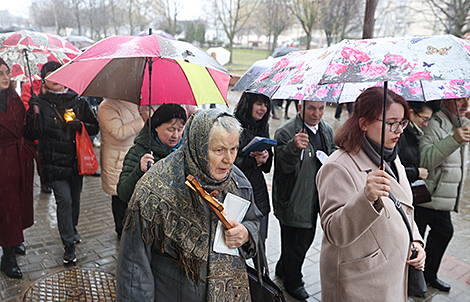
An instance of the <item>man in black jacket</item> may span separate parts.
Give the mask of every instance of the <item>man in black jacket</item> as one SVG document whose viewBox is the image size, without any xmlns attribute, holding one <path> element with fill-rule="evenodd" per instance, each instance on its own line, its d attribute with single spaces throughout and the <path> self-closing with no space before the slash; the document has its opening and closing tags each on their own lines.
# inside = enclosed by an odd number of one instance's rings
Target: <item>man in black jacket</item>
<svg viewBox="0 0 470 302">
<path fill-rule="evenodd" d="M 88 103 L 76 93 L 60 84 L 49 81 L 44 78 L 61 66 L 59 62 L 48 62 L 41 68 L 41 77 L 43 82 L 39 96 L 30 99 L 30 107 L 27 113 L 27 120 L 28 126 L 34 128 L 38 133 L 38 153 L 45 172 L 50 180 L 56 201 L 58 226 L 62 242 L 66 246 L 63 260 L 65 264 L 76 261 L 75 243 L 82 242 L 76 228 L 78 222 L 80 206 L 80 197 L 83 181 L 83 176 L 79 174 L 75 139 L 77 131 L 82 132 L 82 121 L 89 135 L 94 135 L 98 133 L 99 129 L 98 121 Z M 66 111 L 76 117 L 71 121 L 66 122 L 64 115 Z"/>
</svg>

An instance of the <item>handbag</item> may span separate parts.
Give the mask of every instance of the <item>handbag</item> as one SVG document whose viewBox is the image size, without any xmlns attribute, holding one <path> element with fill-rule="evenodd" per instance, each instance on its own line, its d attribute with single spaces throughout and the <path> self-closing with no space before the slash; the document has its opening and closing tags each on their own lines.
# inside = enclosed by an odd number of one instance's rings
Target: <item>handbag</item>
<svg viewBox="0 0 470 302">
<path fill-rule="evenodd" d="M 256 257 L 257 261 L 253 261 L 256 268 L 253 268 L 248 265 L 246 265 L 249 282 L 251 298 L 253 302 L 286 302 L 285 298 L 281 289 L 276 283 L 269 278 L 269 271 L 265 254 L 264 249 L 264 244 L 260 242 L 258 244 L 258 249 Z"/>
<path fill-rule="evenodd" d="M 419 179 L 412 183 L 411 182 L 411 187 L 413 194 L 413 204 L 419 204 L 429 202 L 431 201 L 431 195 L 427 186 L 424 180 L 420 179 Z"/>
<path fill-rule="evenodd" d="M 99 166 L 94 152 L 93 145 L 87 132 L 84 126 L 83 122 L 81 122 L 82 126 L 82 132 L 76 131 L 76 142 L 78 165 L 79 175 L 92 175 L 98 170 Z"/>
<path fill-rule="evenodd" d="M 413 266 L 409 266 L 408 275 L 408 295 L 411 296 L 424 297 L 427 291 L 427 287 L 423 271 L 415 269 Z M 393 196 L 391 192 L 388 193 L 390 197 L 394 203 L 404 222 L 408 230 L 411 244 L 414 242 L 410 224 L 401 206 L 401 203 Z M 417 251 L 413 247 L 412 252 L 410 259 L 413 259 L 417 257 Z"/>
</svg>

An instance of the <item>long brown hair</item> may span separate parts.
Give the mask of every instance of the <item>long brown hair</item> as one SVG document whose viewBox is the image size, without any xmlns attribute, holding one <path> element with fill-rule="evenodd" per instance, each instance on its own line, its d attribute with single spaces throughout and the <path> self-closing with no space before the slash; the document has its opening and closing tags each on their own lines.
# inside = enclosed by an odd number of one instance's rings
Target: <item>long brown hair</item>
<svg viewBox="0 0 470 302">
<path fill-rule="evenodd" d="M 12 97 L 13 96 L 17 95 L 15 88 L 14 88 L 10 77 L 10 82 L 9 86 L 6 90 L 11 93 L 12 93 Z M 8 71 L 11 71 L 10 67 L 7 64 L 1 57 L 0 59 L 0 66 L 3 65 L 5 65 L 8 69 Z"/>
<path fill-rule="evenodd" d="M 377 118 L 381 118 L 384 93 L 384 87 L 372 87 L 367 89 L 359 95 L 355 102 L 352 116 L 347 120 L 339 130 L 334 139 L 335 144 L 349 153 L 356 153 L 360 150 L 362 142 L 363 134 L 359 124 L 359 118 L 365 118 L 365 122 L 368 124 L 375 122 Z M 402 105 L 405 111 L 404 118 L 409 120 L 409 108 L 407 103 L 404 98 L 389 89 L 387 92 L 387 108 L 389 108 L 392 103 L 397 103 Z"/>
</svg>

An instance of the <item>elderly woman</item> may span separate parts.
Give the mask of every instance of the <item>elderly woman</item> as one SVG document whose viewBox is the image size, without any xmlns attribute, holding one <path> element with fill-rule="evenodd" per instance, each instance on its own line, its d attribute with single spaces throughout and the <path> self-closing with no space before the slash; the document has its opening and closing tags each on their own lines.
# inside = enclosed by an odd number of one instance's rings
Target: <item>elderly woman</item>
<svg viewBox="0 0 470 302">
<path fill-rule="evenodd" d="M 122 168 L 117 185 L 117 191 L 119 199 L 124 205 L 121 204 L 121 210 L 118 212 L 122 213 L 121 221 L 125 214 L 121 212 L 123 206 L 124 212 L 131 197 L 137 182 L 147 171 L 149 161 L 151 165 L 165 157 L 177 149 L 181 145 L 184 126 L 187 119 L 187 115 L 185 109 L 181 106 L 177 104 L 162 104 L 154 113 L 149 121 L 151 124 L 151 143 L 150 147 L 152 153 L 148 153 L 149 139 L 148 121 L 144 126 L 138 135 L 135 139 L 134 144 L 129 150 L 125 156 Z M 122 235 L 118 233 L 119 238 Z"/>
<path fill-rule="evenodd" d="M 23 230 L 34 223 L 33 204 L 33 188 L 34 166 L 33 159 L 36 155 L 33 142 L 23 138 L 35 139 L 29 136 L 24 127 L 25 117 L 25 108 L 20 98 L 13 87 L 10 76 L 11 72 L 9 66 L 0 57 L 0 165 L 2 173 L 0 173 L 0 245 L 3 250 L 1 261 L 1 270 L 10 278 L 22 278 L 22 273 L 17 263 L 15 253 L 25 254 Z"/>
<path fill-rule="evenodd" d="M 234 117 L 217 109 L 196 112 L 188 121 L 183 138 L 182 147 L 155 164 L 138 182 L 128 208 L 126 223 L 121 242 L 117 273 L 117 301 L 184 301 L 188 302 L 205 301 L 250 301 L 249 287 L 244 258 L 251 257 L 257 252 L 254 243 L 258 241 L 259 223 L 258 218 L 261 214 L 252 202 L 242 223 L 229 220 L 233 228 L 224 232 L 225 243 L 231 248 L 237 248 L 241 256 L 234 256 L 213 252 L 215 233 L 218 221 L 216 216 L 199 196 L 185 185 L 185 180 L 188 175 L 193 175 L 207 192 L 218 194 L 217 199 L 222 202 L 228 192 L 252 201 L 253 193 L 249 182 L 237 167 L 233 165 L 238 150 L 240 125 Z"/>
<path fill-rule="evenodd" d="M 322 301 L 407 301 L 408 264 L 420 270 L 424 267 L 425 254 L 421 245 L 422 239 L 414 222 L 411 190 L 404 168 L 397 156 L 396 143 L 408 124 L 408 106 L 405 99 L 388 90 L 386 120 L 382 120 L 383 87 L 374 87 L 366 90 L 357 98 L 352 115 L 341 128 L 335 138 L 335 143 L 340 149 L 331 155 L 319 172 L 317 178 L 317 184 L 319 191 L 321 224 L 324 231 L 321 251 L 320 266 L 322 293 Z M 389 196 L 389 191 L 399 200 L 411 226 L 414 239 L 419 243 L 410 242 L 409 234 L 403 219 Z M 384 142 L 385 153 L 384 160 L 385 171 L 379 169 L 382 123 L 386 123 Z M 410 260 L 412 246 L 416 246 L 418 253 L 417 259 Z"/>
</svg>

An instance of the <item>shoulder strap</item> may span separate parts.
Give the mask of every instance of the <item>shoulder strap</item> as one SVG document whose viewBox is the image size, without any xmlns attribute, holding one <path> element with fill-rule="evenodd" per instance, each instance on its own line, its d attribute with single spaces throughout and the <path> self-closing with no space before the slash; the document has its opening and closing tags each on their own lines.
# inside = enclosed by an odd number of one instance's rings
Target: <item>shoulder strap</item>
<svg viewBox="0 0 470 302">
<path fill-rule="evenodd" d="M 408 230 L 409 236 L 410 238 L 410 242 L 413 243 L 413 237 L 411 229 L 411 226 L 402 208 L 401 204 L 394 196 L 390 191 L 389 194 L 390 199 L 394 202 L 396 208 L 402 217 L 403 220 Z"/>
<path fill-rule="evenodd" d="M 62 122 L 66 124 L 66 122 L 64 118 L 59 112 L 55 106 L 54 106 L 49 102 L 47 102 L 48 104 L 53 110 Z"/>
</svg>

